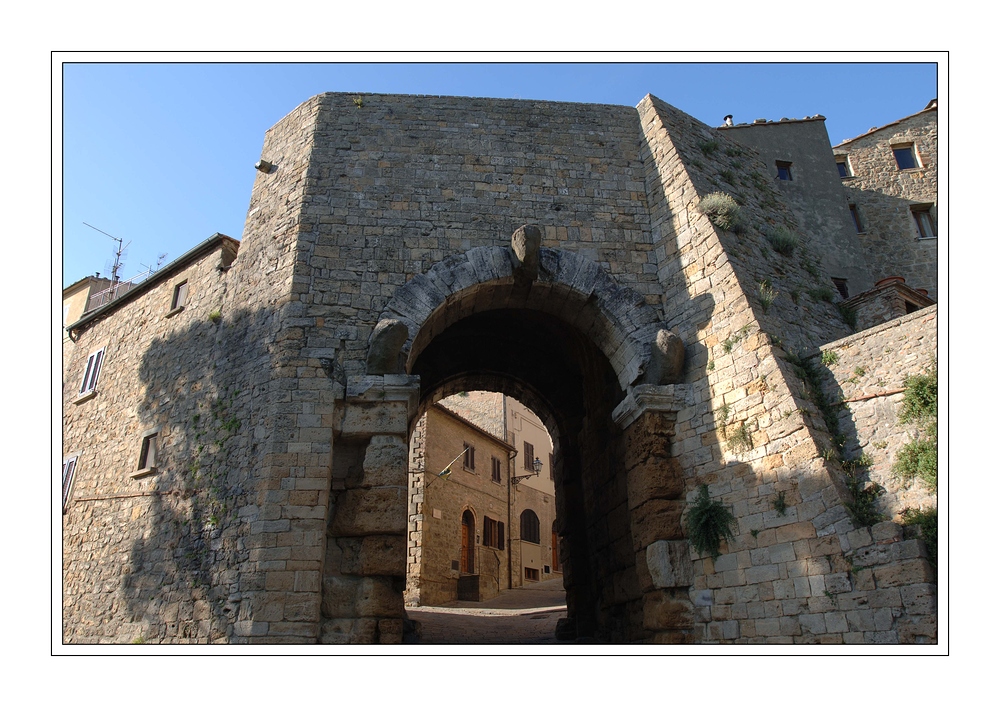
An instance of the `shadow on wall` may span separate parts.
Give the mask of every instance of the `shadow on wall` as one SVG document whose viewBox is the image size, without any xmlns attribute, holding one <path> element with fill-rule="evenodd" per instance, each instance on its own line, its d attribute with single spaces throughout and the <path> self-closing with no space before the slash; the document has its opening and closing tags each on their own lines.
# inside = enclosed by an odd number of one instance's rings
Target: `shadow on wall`
<svg viewBox="0 0 1000 707">
<path fill-rule="evenodd" d="M 221 642 L 233 639 L 235 621 L 247 618 L 247 608 L 240 603 L 245 592 L 262 589 L 253 578 L 241 577 L 239 568 L 255 550 L 245 541 L 258 512 L 249 485 L 251 471 L 264 452 L 254 437 L 260 427 L 264 395 L 271 368 L 259 366 L 267 358 L 274 313 L 237 311 L 233 316 L 195 320 L 179 334 L 150 343 L 139 368 L 145 394 L 138 411 L 143 428 L 161 427 L 157 442 L 157 470 L 151 479 L 151 501 L 143 513 L 142 531 L 133 541 L 129 556 L 130 569 L 121 586 L 133 621 L 145 624 L 144 639 L 174 642 Z"/>
</svg>

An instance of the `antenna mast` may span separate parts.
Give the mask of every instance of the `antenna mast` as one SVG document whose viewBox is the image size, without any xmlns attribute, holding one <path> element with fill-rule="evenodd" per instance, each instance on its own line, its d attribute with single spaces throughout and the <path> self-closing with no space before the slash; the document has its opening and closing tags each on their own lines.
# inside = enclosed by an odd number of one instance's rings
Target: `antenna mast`
<svg viewBox="0 0 1000 707">
<path fill-rule="evenodd" d="M 121 259 L 122 255 L 132 241 L 123 245 L 123 239 L 117 238 L 108 233 L 89 224 L 82 222 L 87 226 L 107 236 L 116 242 L 119 245 L 115 252 L 115 261 L 112 269 L 111 278 L 112 282 L 111 286 L 112 294 L 112 298 L 114 298 L 119 280 L 119 271 L 122 266 Z"/>
</svg>

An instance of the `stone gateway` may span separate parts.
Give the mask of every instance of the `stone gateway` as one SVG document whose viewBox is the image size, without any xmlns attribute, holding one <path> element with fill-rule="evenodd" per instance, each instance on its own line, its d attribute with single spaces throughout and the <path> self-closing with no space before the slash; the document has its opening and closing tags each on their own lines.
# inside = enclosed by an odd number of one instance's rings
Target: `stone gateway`
<svg viewBox="0 0 1000 707">
<path fill-rule="evenodd" d="M 712 128 L 650 95 L 630 107 L 509 100 L 327 93 L 302 103 L 266 133 L 241 242 L 217 234 L 112 301 L 66 322 L 63 379 L 63 638 L 66 643 L 400 643 L 404 632 L 408 536 L 408 452 L 416 421 L 440 399 L 469 389 L 503 393 L 534 409 L 551 434 L 557 545 L 569 613 L 562 637 L 613 643 L 935 643 L 937 577 L 924 540 L 900 524 L 904 508 L 936 506 L 935 490 L 890 474 L 895 454 L 918 430 L 896 421 L 907 376 L 933 371 L 936 360 L 936 306 L 923 290 L 937 292 L 926 239 L 919 242 L 920 267 L 892 262 L 892 239 L 927 238 L 933 212 L 921 207 L 903 229 L 879 231 L 875 274 L 845 188 L 821 118 Z M 687 520 L 702 488 L 733 518 L 717 554 L 695 550 Z M 727 223 L 700 205 L 715 193 L 729 194 L 737 211 Z M 932 171 L 936 147 L 911 139 L 919 170 Z M 878 187 L 870 173 L 854 191 Z"/>
</svg>

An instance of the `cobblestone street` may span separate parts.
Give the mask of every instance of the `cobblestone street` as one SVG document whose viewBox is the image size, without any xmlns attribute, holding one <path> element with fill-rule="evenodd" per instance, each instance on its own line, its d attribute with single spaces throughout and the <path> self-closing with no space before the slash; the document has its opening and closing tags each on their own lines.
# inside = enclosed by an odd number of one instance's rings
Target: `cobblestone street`
<svg viewBox="0 0 1000 707">
<path fill-rule="evenodd" d="M 407 615 L 418 624 L 417 643 L 430 645 L 461 644 L 501 645 L 506 644 L 559 644 L 555 636 L 557 620 L 566 616 L 565 594 L 561 578 L 504 591 L 496 598 L 483 602 L 456 601 L 442 607 L 407 607 Z"/>
</svg>

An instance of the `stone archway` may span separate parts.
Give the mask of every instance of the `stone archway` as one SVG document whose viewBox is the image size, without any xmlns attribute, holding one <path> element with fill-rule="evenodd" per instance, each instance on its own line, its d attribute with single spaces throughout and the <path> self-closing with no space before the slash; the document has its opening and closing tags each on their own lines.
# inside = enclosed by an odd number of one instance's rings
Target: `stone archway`
<svg viewBox="0 0 1000 707">
<path fill-rule="evenodd" d="M 408 423 L 425 406 L 456 391 L 481 388 L 514 396 L 535 409 L 553 434 L 559 534 L 569 617 L 566 634 L 585 640 L 614 642 L 687 641 L 691 619 L 687 591 L 692 573 L 680 522 L 683 488 L 679 467 L 669 458 L 675 413 L 684 405 L 685 387 L 674 384 L 683 366 L 683 345 L 661 323 L 639 294 L 618 284 L 595 263 L 568 251 L 539 248 L 540 232 L 531 226 L 516 231 L 510 248 L 484 247 L 442 261 L 401 287 L 385 309 L 370 342 L 366 381 L 356 383 L 354 400 L 348 384 L 348 406 L 385 419 L 403 414 L 402 397 Z"/>
</svg>

